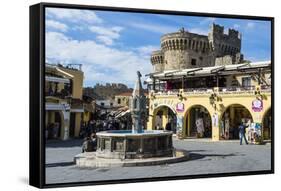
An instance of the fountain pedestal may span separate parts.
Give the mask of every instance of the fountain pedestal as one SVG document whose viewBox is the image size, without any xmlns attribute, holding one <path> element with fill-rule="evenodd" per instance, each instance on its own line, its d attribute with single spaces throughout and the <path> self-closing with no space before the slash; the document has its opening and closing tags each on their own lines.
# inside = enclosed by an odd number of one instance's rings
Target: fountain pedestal
<svg viewBox="0 0 281 191">
<path fill-rule="evenodd" d="M 111 159 L 115 158 L 116 159 L 136 159 L 145 158 L 160 157 L 164 156 L 168 157 L 172 157 L 174 150 L 172 142 L 172 132 L 168 131 L 145 131 L 142 133 L 133 133 L 130 131 L 108 131 L 106 132 L 97 133 L 98 140 L 97 147 L 96 156 L 98 157 Z"/>
</svg>

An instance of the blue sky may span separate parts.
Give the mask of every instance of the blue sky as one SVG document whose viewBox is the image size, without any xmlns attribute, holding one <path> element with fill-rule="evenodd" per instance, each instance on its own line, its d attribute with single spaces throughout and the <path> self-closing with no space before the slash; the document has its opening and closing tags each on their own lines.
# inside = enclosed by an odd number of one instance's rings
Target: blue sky
<svg viewBox="0 0 281 191">
<path fill-rule="evenodd" d="M 228 28 L 233 28 L 239 30 L 242 34 L 242 51 L 244 58 L 253 61 L 259 61 L 270 60 L 271 48 L 271 27 L 269 21 L 244 20 L 240 19 L 228 19 L 205 17 L 182 16 L 151 14 L 98 11 L 71 9 L 52 8 L 47 8 L 46 13 L 46 61 L 50 63 L 76 63 L 83 64 L 83 70 L 85 74 L 84 86 L 93 86 L 97 83 L 118 82 L 126 84 L 132 87 L 136 78 L 136 71 L 140 70 L 142 74 L 150 73 L 153 70 L 150 62 L 150 55 L 151 51 L 160 49 L 160 38 L 163 34 L 177 31 L 183 27 L 190 32 L 208 35 L 210 23 L 215 23 L 224 26 L 226 32 Z"/>
</svg>

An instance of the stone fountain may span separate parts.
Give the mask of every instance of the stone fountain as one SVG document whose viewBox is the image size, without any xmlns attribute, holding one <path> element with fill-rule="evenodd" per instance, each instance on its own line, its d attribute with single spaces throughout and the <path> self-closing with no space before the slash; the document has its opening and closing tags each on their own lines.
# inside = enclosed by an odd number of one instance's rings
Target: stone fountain
<svg viewBox="0 0 281 191">
<path fill-rule="evenodd" d="M 171 131 L 155 130 L 148 131 L 143 129 L 146 122 L 146 97 L 145 97 L 141 82 L 141 76 L 140 72 L 137 72 L 138 77 L 134 89 L 130 103 L 130 108 L 132 120 L 132 130 L 111 130 L 97 133 L 97 148 L 96 152 L 88 152 L 77 155 L 74 159 L 77 166 L 82 167 L 97 167 L 120 166 L 148 165 L 168 163 L 171 162 L 176 162 L 188 159 L 188 152 L 176 150 L 173 146 L 172 137 L 173 133 Z"/>
</svg>

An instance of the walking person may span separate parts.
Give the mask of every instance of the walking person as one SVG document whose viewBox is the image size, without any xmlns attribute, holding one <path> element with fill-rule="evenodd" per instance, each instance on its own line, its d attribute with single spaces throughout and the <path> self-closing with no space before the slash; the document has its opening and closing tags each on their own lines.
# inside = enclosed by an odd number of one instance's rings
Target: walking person
<svg viewBox="0 0 281 191">
<path fill-rule="evenodd" d="M 165 130 L 170 131 L 171 131 L 171 124 L 172 123 L 168 122 L 165 127 Z"/>
<path fill-rule="evenodd" d="M 246 127 L 243 123 L 242 121 L 239 126 L 239 133 L 240 141 L 240 145 L 242 145 L 242 141 L 244 138 L 245 143 L 248 144 L 245 134 L 246 132 Z"/>
<path fill-rule="evenodd" d="M 91 142 L 92 146 L 92 151 L 96 151 L 97 147 L 97 139 L 96 134 L 97 133 L 93 132 L 90 137 Z"/>
<path fill-rule="evenodd" d="M 85 137 L 82 145 L 82 153 L 86 152 L 90 152 L 88 151 L 91 149 L 91 145 L 92 146 L 90 142 L 91 142 L 90 137 Z"/>
</svg>

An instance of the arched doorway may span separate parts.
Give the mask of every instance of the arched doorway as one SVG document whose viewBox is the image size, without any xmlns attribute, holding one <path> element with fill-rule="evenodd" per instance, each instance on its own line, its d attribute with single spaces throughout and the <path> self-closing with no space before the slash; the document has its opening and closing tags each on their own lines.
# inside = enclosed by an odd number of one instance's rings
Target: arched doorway
<svg viewBox="0 0 281 191">
<path fill-rule="evenodd" d="M 46 114 L 47 119 L 46 134 L 46 139 L 56 139 L 61 137 L 62 133 L 63 117 L 62 113 L 59 111 L 47 111 Z"/>
<path fill-rule="evenodd" d="M 263 139 L 266 140 L 270 140 L 271 138 L 271 134 L 272 120 L 271 115 L 272 117 L 272 111 L 270 107 L 265 113 L 263 119 L 262 123 L 263 133 Z"/>
<path fill-rule="evenodd" d="M 211 138 L 212 136 L 212 131 L 211 116 L 209 112 L 204 106 L 199 105 L 195 105 L 188 109 L 186 115 L 185 114 L 186 124 L 186 136 L 190 137 L 205 138 Z"/>
<path fill-rule="evenodd" d="M 170 107 L 163 105 L 164 106 L 159 106 L 159 107 L 155 109 L 154 114 L 154 125 L 153 129 L 158 130 L 169 130 L 174 132 L 175 134 L 176 132 L 176 118 L 177 120 L 176 114 Z"/>
<path fill-rule="evenodd" d="M 246 107 L 240 104 L 232 104 L 226 108 L 221 116 L 220 125 L 219 123 L 220 129 L 220 139 L 227 139 L 225 140 L 234 139 L 239 139 L 239 128 L 238 128 L 241 123 L 248 124 L 253 121 L 253 119 L 250 112 L 249 111 Z"/>
</svg>

